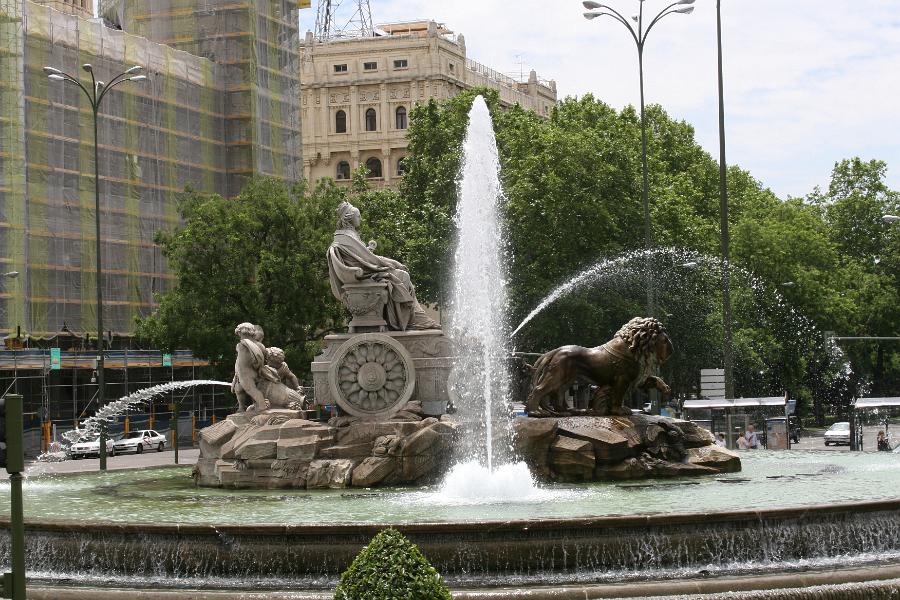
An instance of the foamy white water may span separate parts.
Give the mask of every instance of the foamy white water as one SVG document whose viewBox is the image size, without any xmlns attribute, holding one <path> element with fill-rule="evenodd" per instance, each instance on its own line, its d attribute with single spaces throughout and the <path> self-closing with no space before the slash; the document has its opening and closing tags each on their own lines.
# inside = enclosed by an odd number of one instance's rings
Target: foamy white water
<svg viewBox="0 0 900 600">
<path fill-rule="evenodd" d="M 550 491 L 537 486 L 526 464 L 522 462 L 502 464 L 491 470 L 477 462 L 471 461 L 455 465 L 447 475 L 438 492 L 429 496 L 429 500 L 443 504 L 475 504 L 509 502 L 534 502 L 557 498 L 569 492 L 561 490 Z"/>
</svg>

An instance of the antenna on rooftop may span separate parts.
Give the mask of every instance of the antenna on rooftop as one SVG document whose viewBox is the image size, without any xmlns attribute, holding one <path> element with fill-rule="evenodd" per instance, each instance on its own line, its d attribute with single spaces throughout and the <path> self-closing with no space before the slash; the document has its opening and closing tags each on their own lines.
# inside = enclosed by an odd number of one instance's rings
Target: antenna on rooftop
<svg viewBox="0 0 900 600">
<path fill-rule="evenodd" d="M 323 41 L 346 38 L 374 37 L 374 29 L 369 0 L 319 0 L 315 28 L 315 36 L 318 41 Z"/>
</svg>

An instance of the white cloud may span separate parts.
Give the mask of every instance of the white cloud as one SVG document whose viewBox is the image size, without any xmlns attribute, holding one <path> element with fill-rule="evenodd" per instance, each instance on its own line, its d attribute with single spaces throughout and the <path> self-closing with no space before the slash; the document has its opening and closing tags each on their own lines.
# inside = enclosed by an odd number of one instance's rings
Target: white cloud
<svg viewBox="0 0 900 600">
<path fill-rule="evenodd" d="M 888 161 L 891 186 L 900 189 L 900 112 L 895 107 L 900 89 L 900 3 L 878 1 L 826 2 L 819 0 L 723 0 L 728 160 L 746 168 L 781 196 L 807 194 L 814 185 L 826 185 L 834 161 L 855 155 Z M 638 103 L 637 58 L 633 41 L 621 25 L 608 18 L 585 21 L 580 1 L 496 0 L 371 0 L 375 23 L 433 17 L 466 36 L 468 57 L 504 72 L 518 73 L 520 59 L 544 77 L 555 79 L 561 96 L 592 93 L 616 107 Z M 715 1 L 698 0 L 694 15 L 670 15 L 651 32 L 645 53 L 645 78 L 647 101 L 660 103 L 673 115 L 695 125 L 699 142 L 717 157 L 716 37 Z M 637 0 L 608 0 L 627 15 L 638 6 Z M 316 14 L 314 10 L 302 13 L 303 27 L 311 27 Z M 665 0 L 646 0 L 648 11 L 667 6 Z"/>
</svg>

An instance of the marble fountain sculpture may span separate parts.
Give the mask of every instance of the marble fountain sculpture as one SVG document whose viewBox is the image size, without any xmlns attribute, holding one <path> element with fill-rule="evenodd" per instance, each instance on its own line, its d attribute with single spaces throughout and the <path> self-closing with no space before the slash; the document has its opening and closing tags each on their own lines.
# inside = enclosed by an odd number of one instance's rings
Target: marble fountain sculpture
<svg viewBox="0 0 900 600">
<path fill-rule="evenodd" d="M 337 207 L 337 229 L 327 255 L 332 291 L 351 315 L 347 333 L 327 336 L 322 353 L 311 364 L 318 406 L 336 405 L 340 412 L 325 423 L 308 419 L 308 407 L 297 380 L 279 348 L 265 348 L 262 329 L 248 322 L 238 325 L 234 384 L 240 410 L 225 420 L 200 431 L 201 454 L 194 472 L 200 486 L 244 488 L 334 488 L 431 483 L 441 478 L 450 466 L 461 423 L 445 413 L 451 392 L 448 383 L 455 360 L 455 347 L 419 304 L 407 268 L 397 261 L 377 254 L 359 238 L 360 211 L 347 201 Z M 647 415 L 633 415 L 623 400 L 632 389 L 653 387 L 667 394 L 669 387 L 654 373 L 675 351 L 662 323 L 652 318 L 635 318 L 620 329 L 610 341 L 594 349 L 567 345 L 542 355 L 534 365 L 534 381 L 527 408 L 530 416 L 513 419 L 510 429 L 515 453 L 541 479 L 560 481 L 583 481 L 722 473 L 741 470 L 738 455 L 715 445 L 713 435 L 690 422 Z M 581 378 L 598 386 L 591 407 L 578 415 L 560 403 L 566 389 Z M 509 420 L 507 398 L 502 399 L 499 418 L 488 408 L 485 421 Z"/>
</svg>

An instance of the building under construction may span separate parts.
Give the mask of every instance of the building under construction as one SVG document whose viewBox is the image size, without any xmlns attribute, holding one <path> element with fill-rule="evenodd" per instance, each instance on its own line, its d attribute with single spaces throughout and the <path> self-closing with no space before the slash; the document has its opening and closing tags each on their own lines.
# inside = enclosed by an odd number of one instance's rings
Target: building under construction
<svg viewBox="0 0 900 600">
<path fill-rule="evenodd" d="M 298 10 L 304 3 L 293 0 L 100 0 L 100 18 L 92 18 L 92 0 L 0 1 L 0 274 L 9 275 L 0 279 L 0 334 L 7 336 L 7 348 L 0 359 L 0 392 L 16 389 L 26 396 L 26 411 L 43 424 L 59 420 L 75 423 L 96 398 L 94 345 L 97 333 L 93 118 L 90 104 L 78 86 L 48 79 L 43 67 L 52 66 L 91 85 L 91 75 L 80 67 L 88 63 L 99 80 L 106 80 L 134 65 L 143 66 L 148 81 L 123 83 L 106 94 L 98 119 L 104 312 L 109 347 L 126 348 L 136 318 L 154 310 L 154 294 L 165 292 L 173 280 L 153 236 L 178 224 L 177 195 L 187 187 L 234 198 L 250 176 L 260 174 L 295 180 L 303 177 L 299 104 Z M 109 398 L 151 383 L 188 378 L 201 363 L 178 353 L 168 366 L 162 354 L 111 356 L 107 355 Z M 66 352 L 57 370 L 51 366 L 49 346 Z"/>
<path fill-rule="evenodd" d="M 0 294 L 0 330 L 33 338 L 55 336 L 65 325 L 72 331 L 96 331 L 93 125 L 90 105 L 77 86 L 49 80 L 41 68 L 51 66 L 91 83 L 90 75 L 79 67 L 89 62 L 99 80 L 110 77 L 134 65 L 143 65 L 149 81 L 123 84 L 110 91 L 100 109 L 99 124 L 104 318 L 113 336 L 128 336 L 135 318 L 153 311 L 154 293 L 166 291 L 172 278 L 153 239 L 157 231 L 177 224 L 176 195 L 186 187 L 234 198 L 250 175 L 272 175 L 291 180 L 302 178 L 298 61 L 298 3 L 284 0 L 101 0 L 101 20 L 79 16 L 81 3 L 55 1 L 52 6 L 71 5 L 68 13 L 26 0 L 0 0 L 0 259 L 3 272 L 19 272 L 19 277 L 3 279 Z"/>
</svg>

